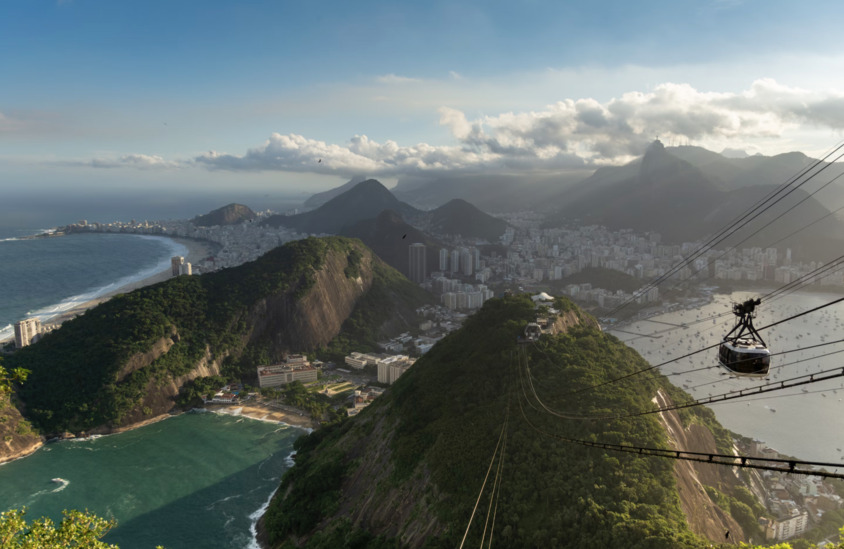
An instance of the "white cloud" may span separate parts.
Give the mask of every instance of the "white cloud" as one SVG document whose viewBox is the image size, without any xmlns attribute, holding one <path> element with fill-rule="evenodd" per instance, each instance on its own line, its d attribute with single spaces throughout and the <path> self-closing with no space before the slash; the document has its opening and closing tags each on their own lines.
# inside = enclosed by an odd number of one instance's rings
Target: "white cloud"
<svg viewBox="0 0 844 549">
<path fill-rule="evenodd" d="M 134 154 L 130 154 L 114 158 L 98 158 L 85 162 L 69 162 L 70 165 L 82 166 L 98 168 L 124 168 L 147 169 L 169 169 L 183 167 L 186 163 L 179 161 L 171 161 L 157 155 Z"/>
</svg>

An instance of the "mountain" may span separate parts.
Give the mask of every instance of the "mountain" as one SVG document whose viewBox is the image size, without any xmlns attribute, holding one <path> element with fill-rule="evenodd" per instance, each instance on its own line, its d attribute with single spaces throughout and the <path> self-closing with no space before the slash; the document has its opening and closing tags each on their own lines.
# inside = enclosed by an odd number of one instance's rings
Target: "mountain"
<svg viewBox="0 0 844 549">
<path fill-rule="evenodd" d="M 429 272 L 435 270 L 439 260 L 439 249 L 445 246 L 441 242 L 406 223 L 399 214 L 391 210 L 384 210 L 375 218 L 363 220 L 343 231 L 344 236 L 358 238 L 385 262 L 406 276 L 409 276 L 409 245 L 415 243 L 422 243 L 426 245 L 426 260 Z"/>
<path fill-rule="evenodd" d="M 197 377 L 221 374 L 255 384 L 256 366 L 278 360 L 288 352 L 311 352 L 326 348 L 342 353 L 344 344 L 373 348 L 378 337 L 403 331 L 416 324 L 415 308 L 430 301 L 429 295 L 382 262 L 359 241 L 336 237 L 295 241 L 275 249 L 252 263 L 200 276 L 182 276 L 115 297 L 72 320 L 7 359 L 9 368 L 24 367 L 32 372 L 18 394 L 25 404 L 27 418 L 44 433 L 79 432 L 108 432 L 169 412 L 181 387 Z"/>
<path fill-rule="evenodd" d="M 716 183 L 724 190 L 734 190 L 751 186 L 771 186 L 783 184 L 795 176 L 802 173 L 817 161 L 799 152 L 790 152 L 768 157 L 761 155 L 735 157 L 715 153 L 699 147 L 685 146 L 687 147 L 673 147 L 666 149 L 672 154 L 690 163 L 711 177 L 717 178 Z M 844 173 L 844 167 L 839 163 L 822 162 L 812 173 L 818 172 L 815 179 L 817 185 L 828 182 Z M 837 187 L 839 191 L 844 190 L 844 183 L 834 182 L 833 186 Z"/>
<path fill-rule="evenodd" d="M 672 448 L 684 444 L 700 452 L 730 451 L 732 440 L 707 408 L 624 419 L 584 420 L 563 419 L 545 412 L 526 387 L 530 378 L 545 405 L 568 414 L 603 416 L 653 409 L 654 397 L 665 403 L 689 398 L 652 370 L 624 383 L 593 386 L 647 367 L 645 360 L 613 337 L 602 333 L 593 319 L 561 298 L 554 305 L 562 312 L 552 320 L 556 335 L 545 335 L 534 345 L 519 347 L 515 340 L 537 313 L 531 300 L 523 295 L 490 300 L 457 331 L 444 338 L 419 360 L 380 397 L 357 416 L 297 440 L 295 466 L 286 473 L 257 529 L 265 547 L 377 547 L 460 547 L 475 508 L 479 509 L 465 539 L 467 546 L 478 546 L 483 536 L 491 535 L 485 525 L 493 506 L 489 493 L 497 493 L 493 536 L 502 547 L 642 547 L 703 548 L 724 540 L 724 531 L 731 530 L 735 542 L 746 540 L 743 529 L 755 536 L 758 529 L 751 515 L 741 515 L 741 524 L 711 500 L 709 494 L 729 503 L 746 495 L 730 469 L 610 451 L 564 440 L 629 444 L 645 447 Z"/>
<path fill-rule="evenodd" d="M 598 170 L 591 177 L 555 198 L 554 202 L 561 205 L 557 211 L 546 218 L 546 226 L 561 226 L 571 222 L 603 225 L 613 229 L 628 229 L 659 232 L 666 243 L 678 243 L 702 239 L 727 227 L 770 194 L 773 187 L 763 174 L 782 170 L 781 163 L 792 165 L 800 159 L 795 155 L 782 155 L 767 160 L 763 157 L 728 159 L 700 148 L 686 147 L 668 150 L 658 141 L 651 145 L 642 160 L 620 167 L 606 167 Z M 791 247 L 801 258 L 827 260 L 837 256 L 844 225 L 817 199 L 798 188 L 761 213 L 719 246 Z M 816 189 L 819 184 L 813 183 L 809 188 Z"/>
<path fill-rule="evenodd" d="M 191 222 L 196 226 L 205 227 L 225 225 L 233 225 L 252 220 L 258 216 L 248 207 L 240 204 L 233 203 L 210 212 L 204 215 L 195 217 Z"/>
<path fill-rule="evenodd" d="M 303 205 L 304 208 L 310 210 L 317 208 L 327 202 L 331 199 L 351 189 L 358 184 L 368 179 L 364 176 L 355 176 L 345 184 L 320 193 L 315 193 L 306 200 Z"/>
<path fill-rule="evenodd" d="M 377 180 L 369 179 L 355 185 L 349 190 L 331 199 L 315 210 L 291 216 L 275 215 L 266 219 L 264 223 L 271 226 L 285 226 L 304 233 L 321 234 L 339 234 L 360 221 L 377 217 L 384 210 L 392 210 L 403 216 L 418 216 L 421 212 L 395 198 L 392 193 Z"/>
<path fill-rule="evenodd" d="M 398 198 L 421 209 L 429 209 L 438 207 L 453 199 L 467 200 L 486 212 L 508 212 L 532 209 L 542 209 L 548 199 L 589 176 L 593 170 L 573 170 L 559 173 L 542 175 L 510 175 L 506 174 L 449 176 L 436 178 L 408 177 L 401 179 L 391 192 Z"/>
<path fill-rule="evenodd" d="M 460 235 L 466 238 L 476 238 L 486 240 L 491 243 L 497 243 L 507 227 L 507 223 L 484 212 L 462 199 L 454 199 L 434 210 L 426 215 L 425 229 L 434 234 Z"/>
<path fill-rule="evenodd" d="M 720 205 L 722 199 L 716 185 L 697 168 L 667 152 L 662 144 L 656 141 L 648 150 L 642 160 L 635 175 L 631 173 L 631 166 L 613 170 L 605 168 L 600 178 L 596 175 L 581 183 L 568 197 L 561 195 L 560 200 L 565 200 L 565 205 L 556 216 L 556 220 L 577 218 L 581 224 L 600 224 L 616 229 L 629 228 L 639 232 L 652 231 L 660 232 L 667 241 L 678 242 L 692 240 L 704 234 L 709 226 L 704 216 Z M 616 179 L 605 177 L 609 174 L 618 174 L 622 176 Z"/>
</svg>

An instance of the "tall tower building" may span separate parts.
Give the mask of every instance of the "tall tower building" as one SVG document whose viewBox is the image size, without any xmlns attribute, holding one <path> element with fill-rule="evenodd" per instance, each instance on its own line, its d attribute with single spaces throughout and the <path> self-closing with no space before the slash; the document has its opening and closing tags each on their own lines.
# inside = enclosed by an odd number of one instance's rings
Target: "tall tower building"
<svg viewBox="0 0 844 549">
<path fill-rule="evenodd" d="M 463 274 L 467 276 L 472 275 L 474 262 L 471 252 L 467 249 L 463 249 L 461 253 L 461 269 Z"/>
<path fill-rule="evenodd" d="M 424 281 L 427 273 L 426 268 L 426 246 L 421 243 L 414 243 L 409 246 L 409 277 L 413 282 L 420 283 Z"/>
<path fill-rule="evenodd" d="M 441 248 L 439 252 L 439 270 L 444 273 L 448 270 L 448 266 L 449 254 L 448 250 L 445 248 Z"/>
<path fill-rule="evenodd" d="M 180 256 L 173 256 L 171 259 L 171 274 L 175 277 L 181 275 L 182 266 L 184 262 L 184 257 Z"/>
<path fill-rule="evenodd" d="M 39 319 L 35 318 L 30 318 L 15 323 L 14 329 L 15 335 L 15 344 L 16 348 L 22 348 L 34 342 L 40 334 L 41 330 L 41 324 Z"/>
<path fill-rule="evenodd" d="M 450 266 L 450 270 L 451 274 L 459 272 L 460 268 L 460 250 L 456 249 L 451 251 Z"/>
</svg>

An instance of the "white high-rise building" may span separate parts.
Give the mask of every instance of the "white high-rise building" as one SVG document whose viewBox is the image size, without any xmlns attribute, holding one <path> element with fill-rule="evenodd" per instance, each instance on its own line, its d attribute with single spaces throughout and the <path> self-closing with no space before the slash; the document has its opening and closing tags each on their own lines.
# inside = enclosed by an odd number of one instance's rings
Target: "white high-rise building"
<svg viewBox="0 0 844 549">
<path fill-rule="evenodd" d="M 451 251 L 450 264 L 450 270 L 451 274 L 459 272 L 460 268 L 460 250 L 456 249 Z"/>
<path fill-rule="evenodd" d="M 445 272 L 448 270 L 449 256 L 449 251 L 445 248 L 441 248 L 439 252 L 439 269 L 441 272 Z"/>
<path fill-rule="evenodd" d="M 22 348 L 36 341 L 41 332 L 41 323 L 39 319 L 35 318 L 30 318 L 15 323 L 14 329 L 15 335 L 15 344 L 16 348 Z"/>
</svg>

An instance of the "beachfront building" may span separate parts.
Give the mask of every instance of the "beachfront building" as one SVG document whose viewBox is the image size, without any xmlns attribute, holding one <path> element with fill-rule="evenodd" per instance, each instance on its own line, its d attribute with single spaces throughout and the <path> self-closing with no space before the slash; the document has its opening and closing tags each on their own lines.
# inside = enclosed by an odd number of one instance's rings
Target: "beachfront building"
<svg viewBox="0 0 844 549">
<path fill-rule="evenodd" d="M 30 318 L 15 323 L 14 329 L 15 335 L 15 344 L 16 348 L 21 348 L 27 346 L 36 341 L 40 335 L 42 330 L 40 320 L 37 318 Z"/>
<path fill-rule="evenodd" d="M 318 377 L 318 370 L 302 355 L 290 355 L 284 363 L 264 366 L 258 366 L 257 371 L 260 388 L 282 386 L 297 381 L 304 383 L 317 381 Z"/>
<path fill-rule="evenodd" d="M 192 265 L 190 262 L 186 262 L 184 257 L 180 256 L 173 256 L 171 259 L 171 275 L 174 277 L 182 275 L 192 275 Z"/>
</svg>

